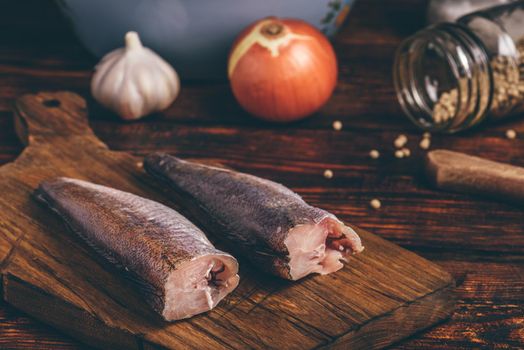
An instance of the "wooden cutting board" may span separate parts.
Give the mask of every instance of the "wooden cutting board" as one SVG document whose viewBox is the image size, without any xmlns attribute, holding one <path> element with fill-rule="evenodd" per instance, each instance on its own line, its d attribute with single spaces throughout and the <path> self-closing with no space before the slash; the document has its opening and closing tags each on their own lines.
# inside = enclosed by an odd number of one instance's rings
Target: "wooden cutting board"
<svg viewBox="0 0 524 350">
<path fill-rule="evenodd" d="M 363 230 L 356 228 L 366 248 L 362 254 L 352 257 L 344 269 L 328 276 L 315 276 L 293 283 L 264 275 L 240 258 L 241 280 L 239 287 L 214 310 L 185 321 L 167 323 L 149 309 L 129 284 L 82 242 L 69 232 L 58 218 L 34 200 L 32 192 L 42 180 L 58 176 L 66 176 L 84 179 L 130 192 L 180 208 L 165 198 L 162 189 L 141 169 L 141 159 L 123 152 L 110 151 L 93 133 L 88 125 L 85 100 L 68 91 L 23 96 L 16 103 L 16 130 L 27 147 L 16 161 L 0 168 L 0 261 L 4 299 L 12 305 L 92 346 L 111 349 L 193 348 L 198 349 L 307 349 L 327 347 L 341 349 L 372 349 L 384 347 L 448 317 L 454 306 L 452 293 L 454 282 L 450 275 L 431 262 Z"/>
</svg>

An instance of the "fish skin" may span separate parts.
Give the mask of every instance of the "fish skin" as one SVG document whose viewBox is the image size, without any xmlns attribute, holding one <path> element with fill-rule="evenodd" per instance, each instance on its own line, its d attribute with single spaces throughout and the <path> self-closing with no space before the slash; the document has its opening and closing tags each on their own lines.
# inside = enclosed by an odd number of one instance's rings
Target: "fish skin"
<svg viewBox="0 0 524 350">
<path fill-rule="evenodd" d="M 101 255 L 124 272 L 127 277 L 136 282 L 144 298 L 159 314 L 163 315 L 166 302 L 165 287 L 169 275 L 185 263 L 204 256 L 214 256 L 228 258 L 236 268 L 235 275 L 238 271 L 238 264 L 234 257 L 215 248 L 200 229 L 176 211 L 162 204 L 126 192 L 80 180 L 62 177 L 42 182 L 35 192 L 36 198 L 44 203 L 59 215 L 75 233 L 81 237 Z"/>
<path fill-rule="evenodd" d="M 166 153 L 156 153 L 147 156 L 144 161 L 144 167 L 147 172 L 190 198 L 205 212 L 204 220 L 212 220 L 213 224 L 218 225 L 220 234 L 225 237 L 232 249 L 245 256 L 258 267 L 268 272 L 286 279 L 293 279 L 290 272 L 288 250 L 284 242 L 290 230 L 298 225 L 317 224 L 326 218 L 332 218 L 338 221 L 335 216 L 324 210 L 308 205 L 300 196 L 283 185 L 251 175 L 230 170 L 182 160 Z M 360 245 L 360 240 L 355 234 Z"/>
</svg>

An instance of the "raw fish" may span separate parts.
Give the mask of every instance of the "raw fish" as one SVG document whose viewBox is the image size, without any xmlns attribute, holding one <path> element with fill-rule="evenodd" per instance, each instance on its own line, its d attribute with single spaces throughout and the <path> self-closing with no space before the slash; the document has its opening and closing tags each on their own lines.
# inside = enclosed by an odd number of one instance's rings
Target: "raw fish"
<svg viewBox="0 0 524 350">
<path fill-rule="evenodd" d="M 297 280 L 312 273 L 327 274 L 334 272 L 343 267 L 342 262 L 351 254 L 361 252 L 363 248 L 359 237 L 354 230 L 345 225 L 332 214 L 318 208 L 309 205 L 297 194 L 280 184 L 254 176 L 230 170 L 182 160 L 167 154 L 156 153 L 145 158 L 144 165 L 146 171 L 183 194 L 198 207 L 204 210 L 202 219 L 211 221 L 232 248 L 249 259 L 259 268 L 286 279 Z"/>
<path fill-rule="evenodd" d="M 36 191 L 36 196 L 62 217 L 72 230 L 80 236 L 100 254 L 125 272 L 139 287 L 146 301 L 168 321 L 186 318 L 212 309 L 228 294 L 235 289 L 239 281 L 237 260 L 230 255 L 214 248 L 202 231 L 176 211 L 156 202 L 129 193 L 79 180 L 67 178 L 57 178 L 42 183 Z"/>
</svg>

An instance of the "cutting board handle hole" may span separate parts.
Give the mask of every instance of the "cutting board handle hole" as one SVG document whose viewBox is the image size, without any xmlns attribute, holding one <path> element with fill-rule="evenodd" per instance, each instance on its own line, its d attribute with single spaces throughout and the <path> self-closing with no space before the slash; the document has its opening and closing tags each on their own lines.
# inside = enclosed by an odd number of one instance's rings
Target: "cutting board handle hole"
<svg viewBox="0 0 524 350">
<path fill-rule="evenodd" d="M 55 99 L 51 99 L 43 101 L 43 105 L 49 108 L 55 108 L 60 107 L 61 104 L 59 100 Z"/>
</svg>

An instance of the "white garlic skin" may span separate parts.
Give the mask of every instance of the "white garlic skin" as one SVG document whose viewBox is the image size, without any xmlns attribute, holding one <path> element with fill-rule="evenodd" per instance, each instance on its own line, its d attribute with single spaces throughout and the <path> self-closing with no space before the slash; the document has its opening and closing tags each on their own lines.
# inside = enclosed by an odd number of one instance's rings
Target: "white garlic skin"
<svg viewBox="0 0 524 350">
<path fill-rule="evenodd" d="M 126 46 L 115 50 L 107 54 L 97 65 L 91 83 L 91 91 L 93 96 L 99 103 L 118 114 L 122 119 L 129 120 L 137 119 L 154 112 L 166 109 L 177 98 L 180 88 L 180 81 L 177 73 L 166 61 L 150 49 L 143 47 L 136 32 L 128 32 L 125 37 Z"/>
</svg>

